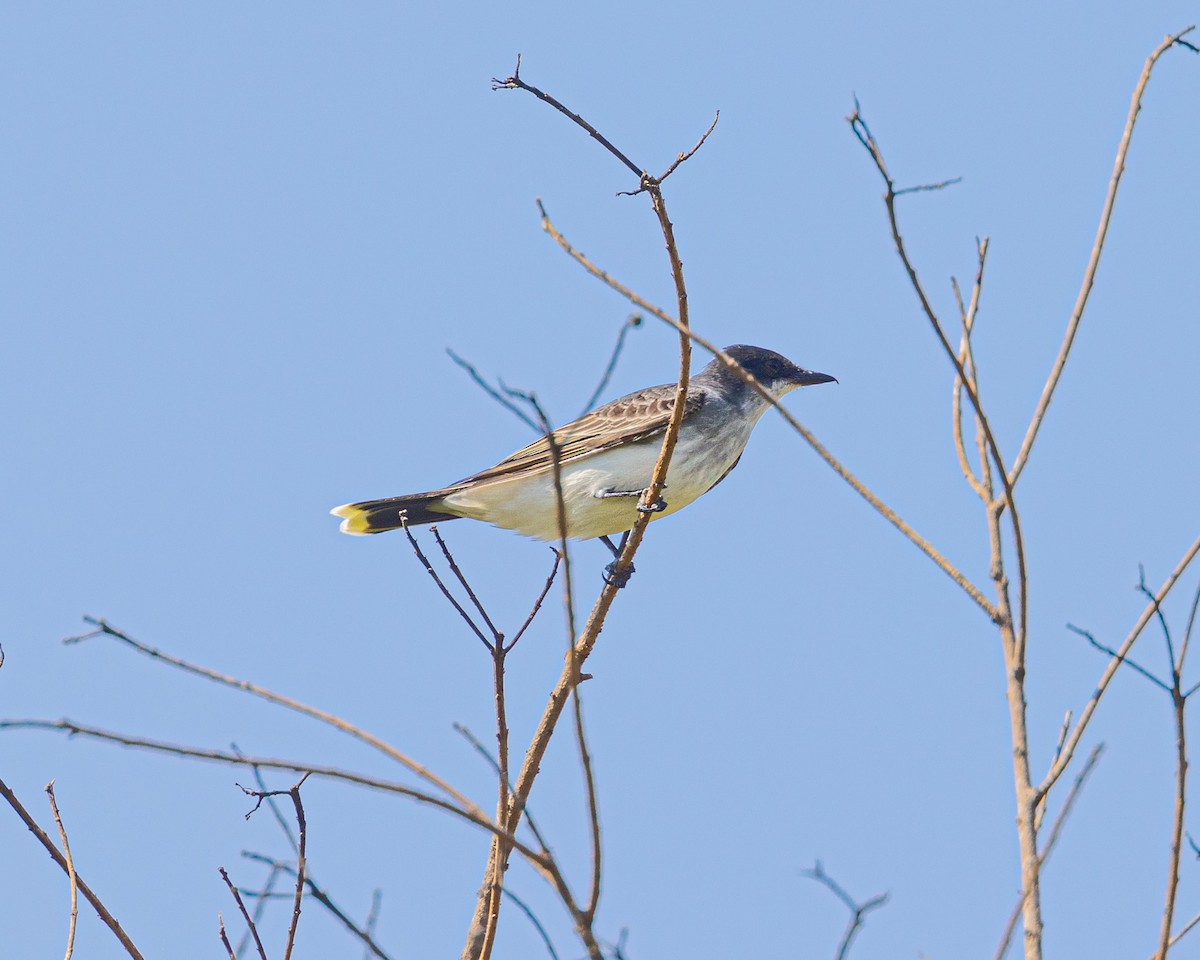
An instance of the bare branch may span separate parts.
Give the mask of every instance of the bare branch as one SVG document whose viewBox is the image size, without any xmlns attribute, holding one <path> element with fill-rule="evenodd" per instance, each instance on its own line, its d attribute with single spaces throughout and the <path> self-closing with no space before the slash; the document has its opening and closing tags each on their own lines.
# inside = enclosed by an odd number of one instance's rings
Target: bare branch
<svg viewBox="0 0 1200 960">
<path fill-rule="evenodd" d="M 1066 328 L 1063 340 L 1010 473 L 1009 483 L 1015 485 L 1028 459 L 1039 430 L 1068 358 L 1094 282 L 1107 234 L 1136 121 L 1141 108 L 1141 100 L 1153 69 L 1161 55 L 1176 44 L 1197 52 L 1195 46 L 1180 39 L 1195 29 L 1193 24 L 1173 36 L 1168 36 L 1148 57 L 1134 91 L 1122 138 L 1119 144 L 1096 236 L 1078 295 Z"/>
<path fill-rule="evenodd" d="M 52 779 L 45 787 L 54 820 L 58 830 L 70 885 L 70 920 L 64 960 L 71 960 L 73 953 L 78 911 L 78 881 L 65 828 L 60 815 L 54 791 L 54 782 Z"/>
<path fill-rule="evenodd" d="M 590 411 L 600 398 L 609 382 L 623 350 L 626 338 L 630 330 L 641 326 L 643 319 L 641 315 L 636 313 L 629 316 L 623 323 L 618 334 L 617 340 L 605 370 L 597 386 L 581 411 L 580 417 Z"/>
<path fill-rule="evenodd" d="M 232 882 L 225 868 L 219 867 L 219 873 L 226 884 L 238 907 L 247 925 L 248 931 L 254 941 L 259 957 L 263 960 L 267 960 L 265 949 L 257 930 L 257 926 L 246 907 L 237 887 Z M 223 919 L 220 923 L 222 934 L 224 934 Z M 227 946 L 229 942 L 225 941 Z"/>
<path fill-rule="evenodd" d="M 541 938 L 552 960 L 559 960 L 558 955 L 548 934 L 544 927 L 532 910 L 525 902 L 507 887 L 504 887 L 504 893 L 524 914 L 534 927 Z"/>
<path fill-rule="evenodd" d="M 1090 645 L 1118 661 L 1128 666 L 1158 687 L 1167 693 L 1171 693 L 1171 687 L 1149 671 L 1141 666 L 1130 658 L 1097 641 L 1091 633 L 1071 624 L 1067 624 L 1067 629 L 1087 639 Z"/>
<path fill-rule="evenodd" d="M 119 641 L 132 649 L 157 661 L 190 673 L 236 689 L 318 720 L 369 745 L 405 767 L 417 776 L 450 796 L 464 809 L 487 818 L 481 809 L 468 798 L 423 765 L 410 758 L 379 738 L 333 714 L 308 705 L 244 680 L 221 674 L 209 668 L 185 661 L 161 650 L 143 644 L 101 618 L 84 617 L 85 622 L 95 625 L 97 630 L 80 636 L 65 638 L 64 643 L 73 644 L 99 636 L 107 636 Z"/>
<path fill-rule="evenodd" d="M 306 875 L 303 879 L 303 883 L 311 898 L 317 901 L 351 933 L 362 941 L 367 952 L 385 960 L 391 960 L 371 935 L 374 919 L 378 912 L 379 890 L 375 891 L 372 900 L 372 907 L 366 925 L 360 928 L 333 900 L 327 891 L 318 886 L 310 876 Z M 268 865 L 273 873 L 285 874 L 298 879 L 299 871 L 289 864 L 251 851 L 242 851 L 241 856 L 246 859 Z"/>
<path fill-rule="evenodd" d="M 447 353 L 456 364 L 466 370 L 476 384 L 482 388 L 486 393 L 529 426 L 533 431 L 538 432 L 537 424 L 522 410 L 510 400 L 505 397 L 479 374 L 475 366 L 457 355 L 452 350 L 447 349 Z"/>
<path fill-rule="evenodd" d="M 1103 695 L 1119 668 L 1143 630 L 1154 614 L 1155 604 L 1148 604 L 1120 647 L 1115 652 L 1099 681 L 1095 691 L 1082 712 L 1060 755 L 1054 762 L 1036 791 L 1038 797 L 1045 795 L 1068 766 L 1081 739 Z M 1183 555 L 1175 568 L 1155 594 L 1157 604 L 1161 604 L 1200 550 L 1200 537 L 1196 538 Z"/>
<path fill-rule="evenodd" d="M 31 832 L 65 873 L 71 874 L 66 858 L 57 848 L 49 837 L 25 809 L 11 789 L 0 778 L 0 795 L 13 809 Z M 76 872 L 76 880 L 79 890 L 118 940 L 127 953 L 135 960 L 143 960 L 142 955 L 116 920 L 98 897 Z"/>
<path fill-rule="evenodd" d="M 825 872 L 819 859 L 812 869 L 803 870 L 802 874 L 824 885 L 846 906 L 851 915 L 848 925 L 835 955 L 836 960 L 844 960 L 848 955 L 850 947 L 857 933 L 862 926 L 868 913 L 886 904 L 890 895 L 886 893 L 871 898 L 861 903 L 857 902 L 831 877 Z"/>
</svg>

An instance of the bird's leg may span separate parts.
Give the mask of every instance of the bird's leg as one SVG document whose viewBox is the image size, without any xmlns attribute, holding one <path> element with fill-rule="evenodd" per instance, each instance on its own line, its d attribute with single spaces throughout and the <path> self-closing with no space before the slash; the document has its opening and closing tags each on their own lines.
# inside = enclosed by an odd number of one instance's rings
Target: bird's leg
<svg viewBox="0 0 1200 960">
<path fill-rule="evenodd" d="M 640 499 L 645 493 L 647 488 L 632 490 L 617 490 L 610 488 L 605 488 L 595 492 L 594 497 L 601 499 L 619 497 L 635 497 Z M 666 511 L 667 503 L 660 495 L 653 503 L 644 506 L 639 502 L 636 508 L 640 513 L 656 513 Z"/>
<path fill-rule="evenodd" d="M 635 572 L 635 567 L 631 564 L 626 570 L 618 571 L 616 561 L 620 556 L 629 538 L 630 531 L 624 531 L 619 545 L 615 545 L 607 535 L 603 535 L 599 538 L 612 552 L 614 560 L 605 567 L 602 576 L 605 583 L 620 588 L 626 586 L 631 575 Z"/>
</svg>

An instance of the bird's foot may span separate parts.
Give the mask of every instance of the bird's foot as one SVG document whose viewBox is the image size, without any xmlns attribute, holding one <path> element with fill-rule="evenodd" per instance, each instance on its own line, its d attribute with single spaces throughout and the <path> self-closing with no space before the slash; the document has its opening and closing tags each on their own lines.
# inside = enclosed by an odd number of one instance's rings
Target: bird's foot
<svg viewBox="0 0 1200 960">
<path fill-rule="evenodd" d="M 630 578 L 635 571 L 635 566 L 631 564 L 630 566 L 622 570 L 618 568 L 615 560 L 605 566 L 602 577 L 606 584 L 620 589 L 625 587 L 628 583 Z"/>
<path fill-rule="evenodd" d="M 648 514 L 652 514 L 665 511 L 667 507 L 667 502 L 660 496 L 652 504 L 644 505 L 639 502 L 636 509 L 639 513 Z"/>
</svg>

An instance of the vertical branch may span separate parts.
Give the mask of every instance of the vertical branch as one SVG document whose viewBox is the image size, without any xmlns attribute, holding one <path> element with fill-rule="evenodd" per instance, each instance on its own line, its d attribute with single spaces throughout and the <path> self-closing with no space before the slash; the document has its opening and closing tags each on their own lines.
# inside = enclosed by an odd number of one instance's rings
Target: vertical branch
<svg viewBox="0 0 1200 960">
<path fill-rule="evenodd" d="M 78 880 L 69 846 L 68 838 L 58 808 L 54 791 L 54 783 L 52 779 L 45 787 L 54 820 L 61 840 L 70 886 L 70 916 L 67 943 L 65 951 L 64 960 L 71 960 L 74 946 L 78 909 Z"/>
<path fill-rule="evenodd" d="M 283 960 L 290 960 L 294 945 L 301 909 L 305 880 L 307 827 L 305 814 L 299 791 L 309 774 L 305 773 L 303 777 L 287 791 L 291 797 L 295 808 L 298 830 L 297 865 L 297 875 L 292 917 L 288 930 Z"/>
</svg>

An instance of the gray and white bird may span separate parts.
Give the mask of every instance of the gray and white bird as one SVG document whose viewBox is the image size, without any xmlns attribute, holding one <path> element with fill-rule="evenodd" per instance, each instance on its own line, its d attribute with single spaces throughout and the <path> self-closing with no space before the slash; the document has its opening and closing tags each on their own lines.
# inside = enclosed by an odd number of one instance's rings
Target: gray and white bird
<svg viewBox="0 0 1200 960">
<path fill-rule="evenodd" d="M 629 530 L 637 520 L 639 499 L 649 485 L 675 401 L 676 384 L 665 384 L 631 393 L 596 409 L 552 432 L 559 458 L 568 537 L 580 539 L 604 537 Z M 401 527 L 401 512 L 410 526 L 463 517 L 482 520 L 547 542 L 560 537 L 550 443 L 544 436 L 491 467 L 438 490 L 334 507 L 331 514 L 343 518 L 340 531 L 351 534 L 374 534 Z M 651 507 L 655 519 L 679 511 L 719 484 L 737 464 L 754 427 L 769 405 L 736 373 L 716 358 L 690 379 L 677 443 L 669 466 L 664 497 Z M 724 350 L 777 399 L 798 387 L 836 381 L 834 377 L 800 368 L 776 352 L 758 347 L 737 344 Z"/>
</svg>

